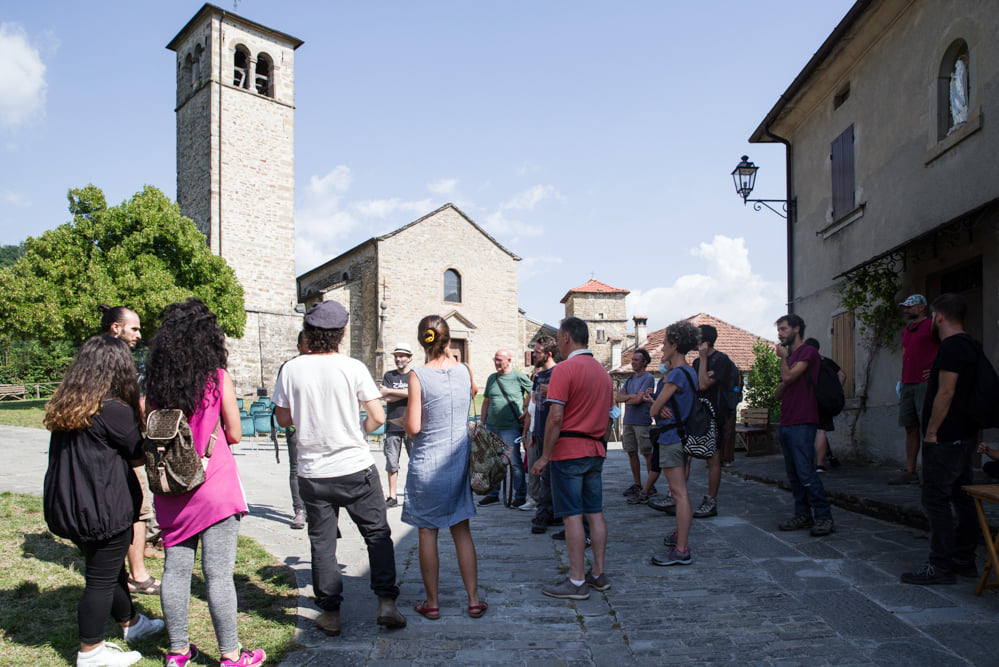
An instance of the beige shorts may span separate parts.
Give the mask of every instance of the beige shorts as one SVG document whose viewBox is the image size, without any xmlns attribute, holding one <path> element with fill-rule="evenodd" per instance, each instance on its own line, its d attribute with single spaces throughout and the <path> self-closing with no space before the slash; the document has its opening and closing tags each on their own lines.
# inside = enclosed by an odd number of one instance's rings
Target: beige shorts
<svg viewBox="0 0 999 667">
<path fill-rule="evenodd" d="M 686 466 L 687 457 L 683 450 L 683 445 L 679 442 L 659 445 L 659 466 L 661 470 Z"/>
<path fill-rule="evenodd" d="M 629 452 L 639 451 L 643 456 L 651 454 L 652 450 L 652 444 L 649 437 L 650 425 L 636 425 L 624 424 L 622 432 L 622 444 L 624 451 Z"/>
<path fill-rule="evenodd" d="M 154 515 L 152 499 L 152 495 L 149 488 L 146 472 L 144 465 L 132 468 L 139 482 L 142 492 L 142 499 L 139 514 L 139 521 L 149 521 L 153 519 Z"/>
</svg>

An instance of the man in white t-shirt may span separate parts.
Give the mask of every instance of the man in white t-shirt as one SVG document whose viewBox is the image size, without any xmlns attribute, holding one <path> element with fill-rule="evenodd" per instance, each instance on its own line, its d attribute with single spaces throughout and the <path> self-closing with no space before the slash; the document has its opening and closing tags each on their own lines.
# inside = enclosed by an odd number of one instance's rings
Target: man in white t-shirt
<svg viewBox="0 0 999 667">
<path fill-rule="evenodd" d="M 337 521 L 340 508 L 346 509 L 364 538 L 367 548 L 372 589 L 378 597 L 377 624 L 392 628 L 406 627 L 406 620 L 398 611 L 395 601 L 398 596 L 394 551 L 379 475 L 362 430 L 359 403 L 363 403 L 367 414 L 362 428 L 370 434 L 385 422 L 380 391 L 364 364 L 337 352 L 349 317 L 345 308 L 337 302 L 327 301 L 314 304 L 305 315 L 304 328 L 305 342 L 311 353 L 289 360 L 283 367 L 273 393 L 275 419 L 283 428 L 295 424 L 299 440 L 297 455 L 300 493 L 306 508 L 311 549 L 313 586 L 318 606 L 324 611 L 315 622 L 319 629 L 332 637 L 340 634 L 340 609 L 343 588 L 339 565 L 336 558 Z"/>
</svg>

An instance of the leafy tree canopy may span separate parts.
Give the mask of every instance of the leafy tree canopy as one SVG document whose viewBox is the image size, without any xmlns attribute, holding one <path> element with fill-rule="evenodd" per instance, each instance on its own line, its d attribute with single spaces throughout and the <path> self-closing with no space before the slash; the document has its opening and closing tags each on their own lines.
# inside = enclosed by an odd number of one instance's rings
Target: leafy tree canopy
<svg viewBox="0 0 999 667">
<path fill-rule="evenodd" d="M 156 188 L 149 186 L 118 206 L 107 207 L 103 191 L 92 185 L 68 192 L 69 208 L 75 219 L 24 243 L 25 255 L 11 267 L 0 271 L 0 333 L 24 340 L 80 342 L 99 331 L 98 304 L 127 306 L 139 313 L 145 337 L 153 335 L 160 312 L 167 304 L 196 295 L 217 314 L 220 325 L 227 336 L 242 337 L 245 321 L 243 290 L 225 260 L 210 253 L 203 235 L 190 220 L 180 214 L 179 207 Z"/>
<path fill-rule="evenodd" d="M 780 361 L 772 345 L 764 340 L 757 340 L 753 345 L 754 363 L 746 377 L 745 384 L 745 399 L 750 408 L 769 408 L 771 423 L 778 423 L 780 416 L 780 401 L 774 398 L 774 393 L 780 381 Z"/>
<path fill-rule="evenodd" d="M 24 255 L 25 250 L 23 242 L 18 245 L 0 246 L 0 268 L 4 268 L 13 264 Z"/>
</svg>

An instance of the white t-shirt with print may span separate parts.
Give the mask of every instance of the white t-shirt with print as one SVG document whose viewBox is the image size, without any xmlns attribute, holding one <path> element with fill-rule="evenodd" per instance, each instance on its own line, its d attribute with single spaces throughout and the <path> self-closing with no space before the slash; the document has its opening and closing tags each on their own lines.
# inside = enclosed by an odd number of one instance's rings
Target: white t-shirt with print
<svg viewBox="0 0 999 667">
<path fill-rule="evenodd" d="M 289 360 L 284 366 L 277 380 L 273 395 L 275 405 L 290 409 L 299 439 L 298 450 L 298 474 L 303 477 L 320 479 L 344 476 L 366 469 L 374 463 L 361 426 L 359 403 L 382 398 L 380 392 L 364 364 L 344 355 L 336 353 L 324 355 L 303 355 Z"/>
</svg>

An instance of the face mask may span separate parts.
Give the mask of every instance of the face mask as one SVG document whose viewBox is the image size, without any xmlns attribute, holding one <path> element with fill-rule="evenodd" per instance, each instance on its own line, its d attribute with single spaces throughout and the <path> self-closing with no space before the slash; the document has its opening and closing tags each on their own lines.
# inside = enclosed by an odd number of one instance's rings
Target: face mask
<svg viewBox="0 0 999 667">
<path fill-rule="evenodd" d="M 661 363 L 660 362 L 658 369 L 660 373 L 665 374 L 667 373 L 667 368 L 665 364 Z"/>
</svg>

